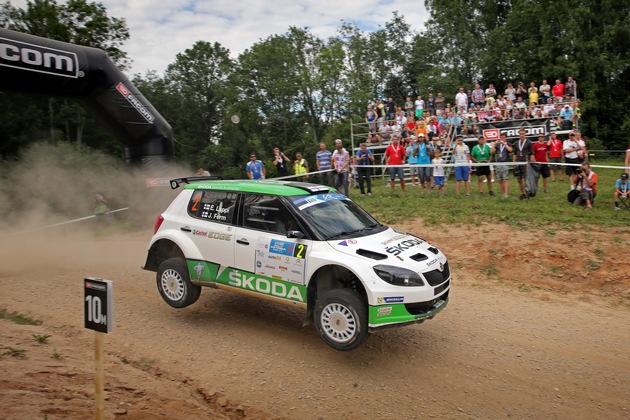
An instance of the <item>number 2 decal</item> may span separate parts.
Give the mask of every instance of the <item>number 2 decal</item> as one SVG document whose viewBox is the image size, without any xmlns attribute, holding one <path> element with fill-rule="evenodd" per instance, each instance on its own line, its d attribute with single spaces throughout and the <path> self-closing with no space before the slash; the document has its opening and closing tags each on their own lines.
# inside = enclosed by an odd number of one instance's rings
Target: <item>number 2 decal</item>
<svg viewBox="0 0 630 420">
<path fill-rule="evenodd" d="M 197 212 L 197 206 L 201 198 L 201 195 L 199 194 L 194 197 L 194 202 L 192 208 L 191 206 L 191 211 L 193 212 Z"/>
<path fill-rule="evenodd" d="M 294 251 L 293 256 L 297 258 L 303 259 L 305 258 L 305 254 L 307 247 L 307 245 L 301 244 L 297 244 L 294 249 Z"/>
</svg>

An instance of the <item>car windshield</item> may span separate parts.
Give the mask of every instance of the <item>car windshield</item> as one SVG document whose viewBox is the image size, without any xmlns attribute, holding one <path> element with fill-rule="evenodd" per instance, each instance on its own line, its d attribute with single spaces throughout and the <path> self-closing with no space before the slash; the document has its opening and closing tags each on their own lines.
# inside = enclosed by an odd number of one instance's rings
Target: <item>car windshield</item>
<svg viewBox="0 0 630 420">
<path fill-rule="evenodd" d="M 377 227 L 381 227 L 380 223 L 357 205 L 342 194 L 336 193 L 328 193 L 295 197 L 292 199 L 292 203 L 305 220 L 326 240 L 346 237 L 359 236 L 371 233 Z"/>
</svg>

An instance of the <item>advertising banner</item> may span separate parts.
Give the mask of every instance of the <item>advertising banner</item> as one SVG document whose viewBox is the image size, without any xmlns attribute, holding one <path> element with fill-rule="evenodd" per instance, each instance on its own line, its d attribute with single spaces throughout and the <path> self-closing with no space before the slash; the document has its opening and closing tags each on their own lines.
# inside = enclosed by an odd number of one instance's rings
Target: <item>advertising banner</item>
<svg viewBox="0 0 630 420">
<path fill-rule="evenodd" d="M 538 135 L 543 134 L 547 137 L 550 133 L 550 118 L 538 118 L 536 119 L 525 119 L 501 121 L 482 123 L 478 125 L 480 133 L 489 141 L 493 141 L 498 140 L 501 134 L 507 134 L 508 140 L 519 139 L 519 130 L 524 127 L 527 138 L 536 138 Z"/>
</svg>

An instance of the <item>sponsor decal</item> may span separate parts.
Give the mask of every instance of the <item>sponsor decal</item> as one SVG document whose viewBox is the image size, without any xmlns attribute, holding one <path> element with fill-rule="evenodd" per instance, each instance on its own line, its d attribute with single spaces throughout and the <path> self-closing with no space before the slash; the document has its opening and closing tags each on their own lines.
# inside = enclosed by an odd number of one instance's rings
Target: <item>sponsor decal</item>
<svg viewBox="0 0 630 420">
<path fill-rule="evenodd" d="M 257 267 L 260 268 L 262 267 L 262 263 L 261 261 L 257 261 L 256 264 Z"/>
<path fill-rule="evenodd" d="M 192 235 L 199 236 L 207 236 L 208 234 L 208 232 L 207 231 L 203 231 L 194 229 L 192 231 Z"/>
<path fill-rule="evenodd" d="M 392 246 L 386 247 L 385 251 L 396 256 L 400 255 L 404 251 L 408 249 L 416 246 L 422 244 L 421 240 L 414 238 L 408 239 L 397 244 Z"/>
<path fill-rule="evenodd" d="M 285 257 L 285 261 L 286 263 L 290 262 L 291 258 L 290 260 L 290 257 Z"/>
<path fill-rule="evenodd" d="M 357 241 L 354 239 L 351 239 L 347 240 L 348 244 L 353 244 L 351 245 L 357 244 Z"/>
<path fill-rule="evenodd" d="M 106 291 L 107 289 L 106 284 L 93 283 L 88 281 L 85 282 L 85 287 L 90 289 L 102 291 Z"/>
<path fill-rule="evenodd" d="M 204 267 L 204 265 L 200 263 L 199 263 L 193 267 L 197 275 L 197 279 L 201 279 Z"/>
<path fill-rule="evenodd" d="M 279 266 L 278 268 L 283 271 L 287 271 L 288 269 L 288 267 L 284 266 Z"/>
<path fill-rule="evenodd" d="M 116 87 L 120 94 L 134 107 L 147 122 L 153 124 L 155 118 L 141 102 L 132 94 L 121 81 Z"/>
<path fill-rule="evenodd" d="M 276 260 L 280 260 L 281 258 L 280 256 L 272 255 L 268 255 L 268 259 Z"/>
<path fill-rule="evenodd" d="M 403 303 L 404 301 L 404 297 L 400 296 L 396 296 L 398 297 L 385 297 L 384 300 L 385 303 Z"/>
<path fill-rule="evenodd" d="M 427 263 L 427 267 L 431 267 L 430 266 L 439 262 L 438 259 L 435 259 Z"/>
<path fill-rule="evenodd" d="M 292 269 L 291 272 L 291 273 L 301 275 L 302 273 L 301 271 Z"/>
<path fill-rule="evenodd" d="M 297 285 L 290 285 L 273 279 L 255 276 L 240 272 L 236 270 L 232 270 L 229 274 L 229 285 L 238 288 L 282 298 L 301 302 L 305 302 L 304 296 Z"/>
<path fill-rule="evenodd" d="M 0 38 L 0 66 L 15 68 L 23 70 L 37 72 L 57 76 L 73 78 L 82 77 L 84 74 L 79 69 L 78 57 L 75 53 L 36 45 L 22 42 L 5 38 Z"/>
<path fill-rule="evenodd" d="M 292 257 L 295 243 L 272 239 L 270 245 L 269 251 L 273 253 L 290 256 Z"/>
<path fill-rule="evenodd" d="M 146 180 L 146 186 L 149 187 L 153 187 L 168 186 L 170 185 L 169 180 L 168 178 L 149 178 L 147 179 Z"/>
<path fill-rule="evenodd" d="M 347 247 L 348 246 L 347 241 L 344 240 L 344 241 L 339 242 L 338 245 L 345 246 Z"/>
<path fill-rule="evenodd" d="M 408 237 L 408 235 L 403 233 L 392 237 L 380 243 L 383 245 L 387 245 L 395 241 Z"/>
<path fill-rule="evenodd" d="M 388 307 L 382 307 L 378 308 L 377 313 L 377 317 L 391 316 L 393 308 L 390 306 Z"/>
<path fill-rule="evenodd" d="M 276 266 L 267 264 L 268 265 L 264 265 L 266 266 L 264 267 L 272 270 L 276 270 L 277 268 Z"/>
<path fill-rule="evenodd" d="M 497 140 L 500 138 L 500 130 L 498 129 L 484 129 L 483 132 L 483 137 L 488 140 L 492 141 Z"/>
<path fill-rule="evenodd" d="M 440 262 L 439 266 L 439 270 L 441 273 L 444 269 L 444 264 L 441 262 Z"/>
</svg>

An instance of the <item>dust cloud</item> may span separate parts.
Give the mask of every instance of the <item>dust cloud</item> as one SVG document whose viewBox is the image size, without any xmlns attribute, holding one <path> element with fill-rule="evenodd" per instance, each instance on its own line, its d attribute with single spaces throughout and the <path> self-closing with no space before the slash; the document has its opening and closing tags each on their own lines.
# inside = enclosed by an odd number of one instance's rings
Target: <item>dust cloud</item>
<svg viewBox="0 0 630 420">
<path fill-rule="evenodd" d="M 76 220 L 94 215 L 92 206 L 95 195 L 99 194 L 105 198 L 109 209 L 114 210 L 128 207 L 129 209 L 111 215 L 110 219 L 126 230 L 152 229 L 154 220 L 180 190 L 174 191 L 167 186 L 147 188 L 147 177 L 138 169 L 133 170 L 126 167 L 124 163 L 104 154 L 66 143 L 55 145 L 39 143 L 26 150 L 19 160 L 14 162 L 3 162 L 0 168 L 0 237 L 11 236 L 21 232 L 38 233 L 53 231 L 67 233 L 93 230 L 95 219 L 91 218 L 81 221 Z M 158 175 L 165 178 L 194 175 L 190 169 L 172 166 L 166 169 L 164 174 Z M 51 227 L 62 223 L 63 227 Z"/>
</svg>

